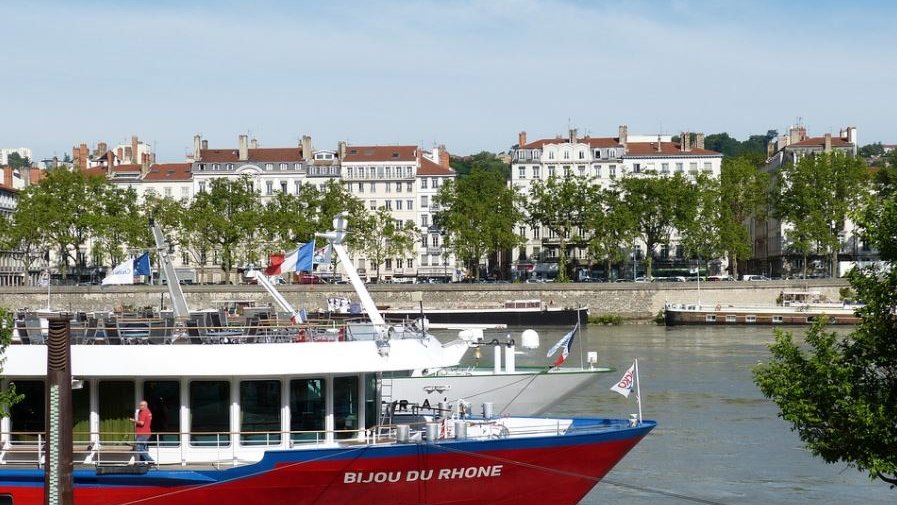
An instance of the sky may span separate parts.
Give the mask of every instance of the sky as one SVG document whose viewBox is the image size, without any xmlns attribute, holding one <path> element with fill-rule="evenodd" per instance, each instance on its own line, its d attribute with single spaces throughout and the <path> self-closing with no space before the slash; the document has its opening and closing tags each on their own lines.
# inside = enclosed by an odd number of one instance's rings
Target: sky
<svg viewBox="0 0 897 505">
<path fill-rule="evenodd" d="M 856 125 L 860 143 L 897 143 L 895 84 L 897 80 L 897 2 L 851 1 L 731 1 L 664 0 L 648 1 L 451 0 L 328 2 L 280 1 L 6 1 L 0 3 L 0 60 L 5 70 L 0 81 L 0 147 L 31 147 L 35 159 L 65 155 L 76 144 L 123 143 L 135 135 L 154 146 L 158 161 L 182 161 L 198 133 L 214 148 L 236 148 L 239 134 L 249 133 L 264 147 L 297 146 L 300 135 L 310 135 L 316 148 L 333 150 L 341 139 L 353 144 L 444 144 L 453 155 L 508 150 L 522 130 L 532 139 L 566 133 L 570 126 L 592 136 L 616 136 L 618 125 L 627 124 L 631 134 L 727 133 L 739 139 L 776 129 L 782 132 L 799 120 L 814 136 Z"/>
</svg>

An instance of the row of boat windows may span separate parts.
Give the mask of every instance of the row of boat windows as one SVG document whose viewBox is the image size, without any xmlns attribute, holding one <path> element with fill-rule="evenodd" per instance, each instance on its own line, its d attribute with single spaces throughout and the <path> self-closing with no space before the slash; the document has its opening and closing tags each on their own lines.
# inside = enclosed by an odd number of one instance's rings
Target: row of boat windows
<svg viewBox="0 0 897 505">
<path fill-rule="evenodd" d="M 770 317 L 772 323 L 784 323 L 784 316 L 780 315 L 774 315 Z M 757 315 L 746 315 L 743 320 L 747 323 L 757 323 Z M 705 322 L 716 322 L 717 316 L 713 314 L 705 314 Z M 733 315 L 726 315 L 724 320 L 728 323 L 732 323 L 737 322 L 737 316 Z M 807 317 L 807 323 L 812 322 L 812 317 Z"/>
<path fill-rule="evenodd" d="M 191 381 L 188 385 L 189 426 L 181 426 L 180 405 L 182 382 L 174 380 L 145 380 L 138 397 L 135 381 L 101 380 L 97 387 L 100 440 L 127 440 L 134 428 L 131 421 L 137 401 L 145 398 L 153 415 L 151 430 L 162 446 L 176 446 L 180 444 L 179 432 L 190 431 L 190 445 L 196 447 L 230 445 L 232 382 L 223 380 Z M 238 382 L 240 445 L 276 445 L 281 444 L 282 386 L 288 387 L 290 417 L 289 432 L 311 432 L 325 430 L 325 404 L 327 383 L 324 378 L 303 378 L 286 381 L 274 380 L 248 380 Z M 32 440 L 37 436 L 24 433 L 44 432 L 46 419 L 45 401 L 45 381 L 16 380 L 16 393 L 24 395 L 24 399 L 11 408 L 10 422 L 14 440 Z M 334 430 L 358 430 L 359 376 L 345 376 L 333 378 Z M 72 390 L 74 440 L 88 440 L 90 433 L 90 382 L 85 380 L 83 388 Z M 377 416 L 375 378 L 365 379 L 366 396 L 365 409 L 366 429 L 374 424 Z M 290 433 L 291 441 L 314 441 L 320 436 L 315 433 Z M 347 432 L 346 438 L 355 435 Z"/>
</svg>

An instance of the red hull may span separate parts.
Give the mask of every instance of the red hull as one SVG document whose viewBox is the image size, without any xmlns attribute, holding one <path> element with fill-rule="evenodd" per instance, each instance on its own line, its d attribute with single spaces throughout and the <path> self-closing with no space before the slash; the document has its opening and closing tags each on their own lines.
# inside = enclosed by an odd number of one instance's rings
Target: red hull
<svg viewBox="0 0 897 505">
<path fill-rule="evenodd" d="M 530 503 L 573 504 L 579 502 L 616 463 L 653 427 L 653 422 L 647 429 L 612 439 L 581 441 L 577 443 L 542 444 L 532 447 L 514 447 L 496 450 L 483 450 L 484 443 L 404 446 L 398 455 L 385 454 L 381 448 L 343 449 L 339 459 L 276 462 L 273 466 L 251 473 L 254 464 L 240 469 L 196 473 L 210 476 L 210 482 L 184 486 L 165 485 L 165 475 L 176 475 L 187 471 L 151 471 L 143 476 L 111 476 L 98 484 L 92 472 L 76 472 L 75 501 L 76 505 L 118 505 L 129 504 L 164 505 L 195 505 L 205 503 L 220 505 L 285 505 L 362 503 L 369 505 L 467 504 L 486 503 L 492 505 Z M 43 487 L 34 484 L 7 488 L 11 482 L 0 472 L 0 493 L 11 493 L 14 505 L 38 505 L 43 503 Z M 155 478 L 163 484 L 148 486 L 140 485 L 140 481 Z M 118 477 L 122 485 L 114 484 Z"/>
</svg>

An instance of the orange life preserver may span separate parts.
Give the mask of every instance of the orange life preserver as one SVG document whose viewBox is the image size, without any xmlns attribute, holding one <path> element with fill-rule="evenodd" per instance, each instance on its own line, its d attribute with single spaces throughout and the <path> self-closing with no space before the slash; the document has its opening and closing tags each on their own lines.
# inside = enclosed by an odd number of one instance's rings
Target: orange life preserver
<svg viewBox="0 0 897 505">
<path fill-rule="evenodd" d="M 297 342 L 306 342 L 307 340 L 307 336 L 306 331 L 303 327 L 302 329 L 299 329 L 296 335 L 295 340 Z"/>
</svg>

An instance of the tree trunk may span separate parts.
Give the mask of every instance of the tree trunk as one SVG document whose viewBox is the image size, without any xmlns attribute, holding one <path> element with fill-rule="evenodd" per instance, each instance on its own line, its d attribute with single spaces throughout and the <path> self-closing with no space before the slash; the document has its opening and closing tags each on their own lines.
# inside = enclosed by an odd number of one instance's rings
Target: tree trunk
<svg viewBox="0 0 897 505">
<path fill-rule="evenodd" d="M 738 268 L 737 253 L 732 253 L 731 258 L 731 262 L 730 269 L 731 267 L 732 276 L 736 279 L 738 279 Z"/>
</svg>

